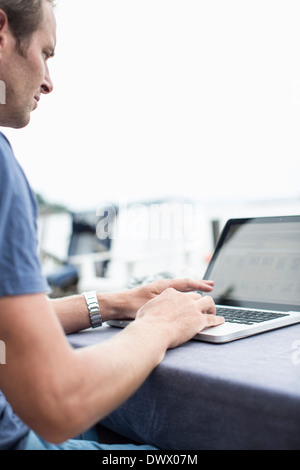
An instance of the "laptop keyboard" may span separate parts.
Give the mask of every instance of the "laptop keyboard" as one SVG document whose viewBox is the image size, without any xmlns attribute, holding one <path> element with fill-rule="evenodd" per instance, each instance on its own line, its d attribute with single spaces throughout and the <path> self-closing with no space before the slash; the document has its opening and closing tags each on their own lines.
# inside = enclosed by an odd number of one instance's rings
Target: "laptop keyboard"
<svg viewBox="0 0 300 470">
<path fill-rule="evenodd" d="M 276 312 L 263 312 L 250 310 L 240 309 L 235 308 L 235 309 L 224 307 L 217 307 L 217 315 L 221 316 L 225 318 L 226 322 L 240 324 L 252 325 L 256 323 L 261 323 L 265 321 L 276 319 L 288 316 L 287 314 L 283 314 Z"/>
</svg>

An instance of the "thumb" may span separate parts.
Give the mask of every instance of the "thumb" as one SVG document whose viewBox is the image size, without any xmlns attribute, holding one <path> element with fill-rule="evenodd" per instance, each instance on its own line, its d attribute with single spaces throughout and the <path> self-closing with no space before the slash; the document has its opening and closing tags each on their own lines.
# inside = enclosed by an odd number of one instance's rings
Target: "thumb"
<svg viewBox="0 0 300 470">
<path fill-rule="evenodd" d="M 203 318 L 204 316 L 206 326 L 204 327 L 209 327 L 218 326 L 225 323 L 225 318 L 216 315 L 208 314 L 203 314 Z"/>
</svg>

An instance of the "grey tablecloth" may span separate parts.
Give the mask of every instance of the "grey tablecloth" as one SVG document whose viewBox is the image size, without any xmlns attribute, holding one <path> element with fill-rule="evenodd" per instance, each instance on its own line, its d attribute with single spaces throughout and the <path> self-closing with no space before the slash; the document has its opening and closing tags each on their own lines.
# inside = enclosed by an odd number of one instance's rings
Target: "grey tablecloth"
<svg viewBox="0 0 300 470">
<path fill-rule="evenodd" d="M 192 341 L 175 350 L 168 351 L 165 360 L 150 376 L 138 392 L 114 413 L 102 422 L 105 426 L 136 441 L 155 445 L 167 450 L 238 449 L 300 449 L 300 363 L 300 324 L 223 345 L 216 345 Z M 69 336 L 70 343 L 76 348 L 104 341 L 120 331 L 104 325 L 102 329 L 83 332 Z"/>
</svg>

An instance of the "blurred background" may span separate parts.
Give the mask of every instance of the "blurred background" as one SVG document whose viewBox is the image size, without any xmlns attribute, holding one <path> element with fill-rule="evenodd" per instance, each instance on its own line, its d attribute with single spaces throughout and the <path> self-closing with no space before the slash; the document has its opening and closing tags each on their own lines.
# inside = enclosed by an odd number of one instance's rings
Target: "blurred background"
<svg viewBox="0 0 300 470">
<path fill-rule="evenodd" d="M 92 260 L 99 279 L 120 277 L 120 285 L 128 284 L 131 279 L 161 273 L 202 275 L 223 225 L 231 217 L 300 214 L 300 138 L 300 4 L 298 0 L 209 0 L 84 0 L 60 0 L 56 9 L 58 31 L 56 57 L 48 62 L 55 89 L 51 95 L 43 97 L 27 128 L 17 131 L 5 130 L 40 202 L 41 255 L 55 263 L 55 270 L 75 265 L 79 279 L 90 279 L 88 286 L 93 287 L 94 273 L 84 274 L 81 261 L 70 256 L 97 254 Z M 144 243 L 137 243 L 138 237 L 123 237 L 122 243 L 99 240 L 96 232 L 97 224 L 107 217 L 108 230 L 115 231 L 115 223 L 127 209 L 138 202 L 140 207 L 129 211 L 136 227 L 152 219 L 151 205 L 169 207 L 169 220 L 183 220 L 184 204 L 193 207 L 190 214 L 197 227 L 192 237 L 179 237 L 185 243 L 173 243 L 172 235 L 154 237 L 143 234 Z M 136 261 L 147 253 L 153 262 L 135 271 Z M 126 264 L 126 277 L 120 267 L 112 270 L 111 255 Z M 167 248 L 172 255 L 163 262 L 162 254 Z M 181 249 L 185 257 L 175 264 L 175 258 Z M 160 263 L 154 264 L 152 251 L 157 253 Z M 128 217 L 122 222 L 128 224 Z"/>
</svg>

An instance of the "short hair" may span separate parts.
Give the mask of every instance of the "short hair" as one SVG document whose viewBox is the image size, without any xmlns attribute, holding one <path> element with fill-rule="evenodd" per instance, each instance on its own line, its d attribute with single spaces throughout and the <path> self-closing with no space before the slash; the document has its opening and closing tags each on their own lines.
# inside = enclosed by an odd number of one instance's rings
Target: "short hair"
<svg viewBox="0 0 300 470">
<path fill-rule="evenodd" d="M 0 7 L 6 14 L 11 32 L 16 40 L 16 47 L 20 50 L 23 42 L 30 39 L 33 33 L 39 29 L 43 19 L 43 10 L 42 8 L 43 0 L 0 0 Z M 54 7 L 54 0 L 45 0 L 52 3 Z"/>
</svg>

